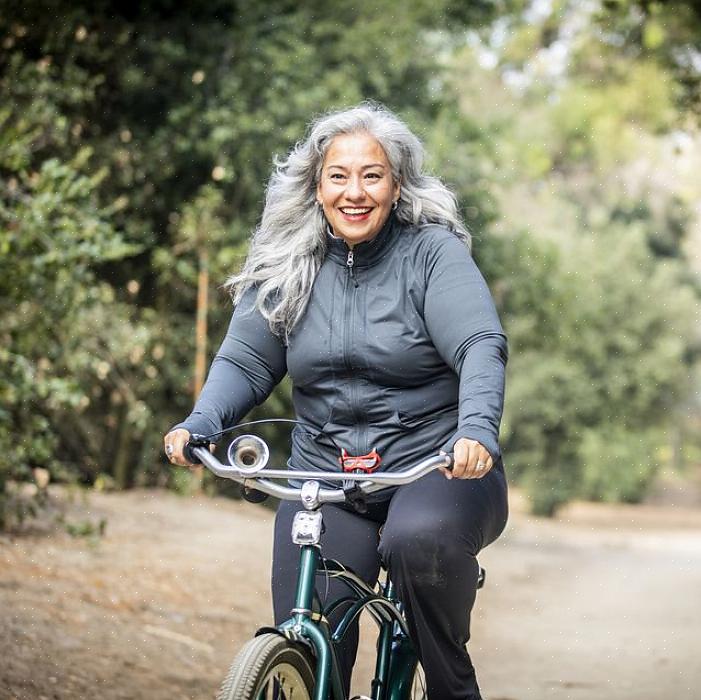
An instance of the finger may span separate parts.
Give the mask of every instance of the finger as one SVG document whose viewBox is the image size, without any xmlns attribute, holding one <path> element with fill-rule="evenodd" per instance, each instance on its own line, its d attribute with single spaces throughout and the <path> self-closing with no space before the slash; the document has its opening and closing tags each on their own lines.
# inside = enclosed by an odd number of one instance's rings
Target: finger
<svg viewBox="0 0 701 700">
<path fill-rule="evenodd" d="M 470 454 L 470 441 L 465 439 L 459 439 L 454 446 L 454 460 L 451 478 L 456 478 L 460 479 L 464 478 L 465 471 L 469 462 Z"/>
<path fill-rule="evenodd" d="M 466 479 L 475 478 L 476 473 L 475 468 L 478 462 L 478 452 L 480 445 L 475 441 L 469 440 L 468 445 L 469 449 L 466 464 L 461 478 Z"/>
<path fill-rule="evenodd" d="M 188 466 L 188 461 L 185 456 L 184 449 L 186 442 L 180 439 L 176 439 L 174 442 L 174 448 L 173 452 L 171 456 L 171 462 L 179 466 Z"/>
<path fill-rule="evenodd" d="M 182 429 L 177 429 L 167 434 L 164 439 L 164 450 L 167 457 L 172 464 L 179 466 L 195 466 L 184 457 L 184 448 L 190 437 L 189 431 Z"/>
<path fill-rule="evenodd" d="M 177 453 L 178 431 L 173 431 L 164 436 L 164 450 L 165 454 L 169 461 L 173 462 L 177 457 Z"/>
<path fill-rule="evenodd" d="M 489 472 L 493 465 L 493 461 L 487 450 L 477 442 L 477 448 L 475 451 L 475 456 L 476 458 L 474 466 L 470 473 L 472 475 L 468 478 L 482 478 Z"/>
</svg>

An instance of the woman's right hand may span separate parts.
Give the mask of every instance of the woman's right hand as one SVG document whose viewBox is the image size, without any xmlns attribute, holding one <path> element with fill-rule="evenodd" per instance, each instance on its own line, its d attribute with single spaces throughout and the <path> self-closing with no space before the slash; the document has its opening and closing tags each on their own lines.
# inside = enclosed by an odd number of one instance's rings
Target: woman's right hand
<svg viewBox="0 0 701 700">
<path fill-rule="evenodd" d="M 187 460 L 184 455 L 184 448 L 190 438 L 190 431 L 180 428 L 172 431 L 165 435 L 164 440 L 164 450 L 167 457 L 172 464 L 185 467 L 196 467 L 199 466 Z"/>
</svg>

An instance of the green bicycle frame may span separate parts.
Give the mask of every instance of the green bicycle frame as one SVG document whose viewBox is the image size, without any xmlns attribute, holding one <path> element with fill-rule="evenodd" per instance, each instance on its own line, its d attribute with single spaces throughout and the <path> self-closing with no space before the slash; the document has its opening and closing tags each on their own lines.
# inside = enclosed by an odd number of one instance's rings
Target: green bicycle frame
<svg viewBox="0 0 701 700">
<path fill-rule="evenodd" d="M 302 545 L 299 574 L 292 617 L 277 628 L 288 637 L 303 639 L 313 647 L 317 662 L 315 681 L 314 700 L 346 700 L 335 649 L 360 613 L 367 609 L 379 626 L 375 672 L 371 688 L 371 700 L 408 700 L 417 660 L 390 581 L 385 584 L 380 595 L 352 572 L 330 560 L 324 560 L 325 573 L 331 571 L 348 585 L 353 594 L 338 601 L 327 609 L 319 612 L 314 612 L 315 582 L 323 558 L 317 545 Z M 324 621 L 335 608 L 348 603 L 349 607 L 332 633 Z"/>
<path fill-rule="evenodd" d="M 302 545 L 300 567 L 295 598 L 295 606 L 292 611 L 292 618 L 278 627 L 282 633 L 291 632 L 294 637 L 301 637 L 310 642 L 315 651 L 317 661 L 314 700 L 327 700 L 329 696 L 329 684 L 333 688 L 333 700 L 345 700 L 339 669 L 328 633 L 314 618 L 320 615 L 313 613 L 313 607 L 316 575 L 321 557 L 319 549 L 316 545 Z"/>
</svg>

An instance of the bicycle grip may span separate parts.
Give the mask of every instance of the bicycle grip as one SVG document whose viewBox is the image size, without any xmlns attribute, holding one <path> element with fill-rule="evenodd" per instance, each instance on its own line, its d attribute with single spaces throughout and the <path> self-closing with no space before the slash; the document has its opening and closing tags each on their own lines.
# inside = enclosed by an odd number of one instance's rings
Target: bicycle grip
<svg viewBox="0 0 701 700">
<path fill-rule="evenodd" d="M 193 448 L 198 447 L 209 447 L 209 441 L 205 436 L 197 434 L 191 434 L 189 439 L 185 444 L 183 448 L 183 455 L 186 459 L 188 461 L 194 464 L 201 464 L 201 460 L 192 452 Z"/>
</svg>

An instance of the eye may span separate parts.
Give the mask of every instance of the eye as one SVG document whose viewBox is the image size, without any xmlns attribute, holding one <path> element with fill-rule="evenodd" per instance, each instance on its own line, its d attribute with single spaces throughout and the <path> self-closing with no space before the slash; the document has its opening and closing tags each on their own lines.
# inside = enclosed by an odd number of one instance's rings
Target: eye
<svg viewBox="0 0 701 700">
<path fill-rule="evenodd" d="M 378 180 L 382 178 L 382 174 L 374 172 L 369 172 L 371 173 L 366 173 L 365 177 L 368 179 L 376 179 Z"/>
<path fill-rule="evenodd" d="M 328 176 L 332 180 L 341 181 L 345 179 L 346 177 L 344 174 L 340 173 L 333 173 Z"/>
</svg>

